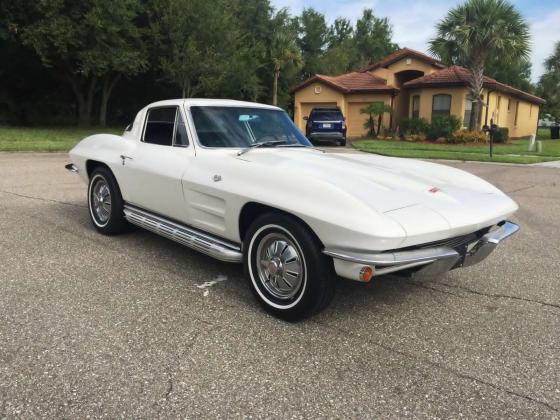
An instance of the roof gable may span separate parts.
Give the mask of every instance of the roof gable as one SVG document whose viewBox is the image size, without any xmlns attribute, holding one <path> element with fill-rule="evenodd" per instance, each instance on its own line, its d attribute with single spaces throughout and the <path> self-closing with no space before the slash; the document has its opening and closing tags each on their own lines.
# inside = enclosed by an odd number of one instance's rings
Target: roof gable
<svg viewBox="0 0 560 420">
<path fill-rule="evenodd" d="M 375 63 L 370 65 L 361 71 L 364 71 L 362 72 L 371 71 L 379 68 L 391 66 L 390 65 L 407 58 L 414 58 L 418 60 L 426 63 L 436 68 L 445 68 L 445 65 L 436 59 L 428 55 L 412 49 L 406 48 L 402 48 L 392 53 Z"/>
</svg>

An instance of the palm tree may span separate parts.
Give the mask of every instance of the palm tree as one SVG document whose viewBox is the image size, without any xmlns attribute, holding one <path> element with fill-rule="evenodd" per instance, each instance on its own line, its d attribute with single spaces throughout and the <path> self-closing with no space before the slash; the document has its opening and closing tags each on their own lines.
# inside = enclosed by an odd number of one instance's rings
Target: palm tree
<svg viewBox="0 0 560 420">
<path fill-rule="evenodd" d="M 381 129 L 383 115 L 386 113 L 391 113 L 392 111 L 390 106 L 382 102 L 374 102 L 359 110 L 361 112 L 359 113 L 368 114 L 368 120 L 364 124 L 364 128 L 368 129 L 368 136 L 378 137 Z M 377 125 L 375 122 L 375 117 L 377 117 Z"/>
<path fill-rule="evenodd" d="M 540 79 L 537 93 L 547 100 L 542 109 L 543 116 L 547 114 L 555 121 L 556 125 L 560 124 L 560 40 L 555 45 L 553 53 L 545 60 L 545 72 Z"/>
<path fill-rule="evenodd" d="M 476 130 L 483 104 L 481 96 L 485 66 L 489 57 L 497 56 L 504 60 L 508 60 L 514 57 L 528 58 L 529 52 L 529 31 L 527 23 L 511 3 L 505 0 L 467 0 L 466 2 L 450 10 L 445 18 L 438 23 L 436 37 L 430 41 L 430 51 L 444 61 L 463 65 L 470 71 L 469 96 L 473 103 L 469 130 Z"/>
<path fill-rule="evenodd" d="M 280 70 L 289 64 L 293 64 L 299 67 L 302 63 L 302 56 L 295 37 L 287 31 L 282 31 L 282 30 L 275 33 L 271 42 L 270 53 L 274 69 L 273 90 L 273 105 L 277 105 L 278 99 L 278 82 L 280 75 Z"/>
</svg>

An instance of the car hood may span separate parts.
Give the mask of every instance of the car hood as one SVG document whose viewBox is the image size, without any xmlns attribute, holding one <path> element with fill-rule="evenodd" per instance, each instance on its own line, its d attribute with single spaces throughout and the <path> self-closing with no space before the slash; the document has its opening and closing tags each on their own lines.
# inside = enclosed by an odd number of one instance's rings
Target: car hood
<svg viewBox="0 0 560 420">
<path fill-rule="evenodd" d="M 422 209 L 422 215 L 432 213 L 446 220 L 449 227 L 464 225 L 466 219 L 470 222 L 481 223 L 511 214 L 517 209 L 517 205 L 494 186 L 476 176 L 452 167 L 412 159 L 394 158 L 370 154 L 354 153 L 328 153 L 313 149 L 278 148 L 255 150 L 241 156 L 244 160 L 264 165 L 270 170 L 277 170 L 287 176 L 298 173 L 298 182 L 305 182 L 306 177 L 314 177 L 331 184 L 354 196 L 376 211 L 401 221 L 403 215 L 414 215 L 415 211 L 411 208 Z"/>
</svg>

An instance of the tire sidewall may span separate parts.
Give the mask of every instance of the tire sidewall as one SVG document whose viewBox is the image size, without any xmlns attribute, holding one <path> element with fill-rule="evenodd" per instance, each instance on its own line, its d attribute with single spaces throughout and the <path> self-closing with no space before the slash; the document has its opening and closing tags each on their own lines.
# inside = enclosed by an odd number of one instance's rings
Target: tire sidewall
<svg viewBox="0 0 560 420">
<path fill-rule="evenodd" d="M 290 309 L 297 305 L 303 298 L 307 288 L 308 278 L 306 256 L 298 241 L 289 230 L 277 224 L 267 224 L 260 227 L 253 233 L 247 248 L 247 262 L 249 266 L 249 276 L 255 291 L 258 295 L 266 304 L 277 310 L 285 310 Z M 261 239 L 270 232 L 278 232 L 287 236 L 294 244 L 301 257 L 303 269 L 303 277 L 301 286 L 297 294 L 293 299 L 287 300 L 284 305 L 280 299 L 275 298 L 268 293 L 261 281 L 256 266 L 258 263 L 258 256 L 256 250 Z"/>
<path fill-rule="evenodd" d="M 113 207 L 114 193 L 112 188 L 106 176 L 102 172 L 98 170 L 93 173 L 89 182 L 88 191 L 88 207 L 91 219 L 95 226 L 100 229 L 107 227 L 110 223 L 113 216 Z M 93 209 L 92 202 L 93 187 L 98 180 L 102 180 L 106 183 L 108 187 L 110 192 L 111 202 L 111 211 L 109 217 L 105 223 L 100 223 L 97 219 Z"/>
<path fill-rule="evenodd" d="M 320 243 L 308 228 L 291 216 L 277 213 L 268 213 L 256 219 L 246 233 L 244 243 L 244 268 L 251 290 L 263 308 L 271 314 L 287 321 L 297 321 L 312 315 L 325 307 L 331 299 L 334 292 L 335 275 L 331 260 L 322 254 L 322 247 Z M 259 239 L 274 229 L 278 229 L 291 239 L 297 247 L 304 262 L 304 283 L 301 290 L 294 299 L 286 305 L 279 304 L 264 291 L 264 286 L 260 282 L 255 264 L 256 251 L 258 247 Z"/>
<path fill-rule="evenodd" d="M 118 184 L 111 171 L 107 168 L 103 167 L 99 167 L 94 170 L 90 176 L 88 187 L 88 209 L 91 220 L 94 226 L 100 233 L 109 235 L 121 233 L 126 231 L 130 227 L 124 218 L 124 204 Z M 92 206 L 92 190 L 95 183 L 99 179 L 103 179 L 108 186 L 111 198 L 111 210 L 108 221 L 101 224 L 96 218 Z"/>
</svg>

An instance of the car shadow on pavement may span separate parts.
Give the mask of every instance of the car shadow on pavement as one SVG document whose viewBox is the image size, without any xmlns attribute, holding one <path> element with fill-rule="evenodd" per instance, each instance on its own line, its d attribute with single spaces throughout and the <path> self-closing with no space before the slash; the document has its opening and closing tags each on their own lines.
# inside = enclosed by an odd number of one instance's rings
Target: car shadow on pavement
<svg viewBox="0 0 560 420">
<path fill-rule="evenodd" d="M 132 258 L 135 264 L 145 265 L 146 269 L 153 269 L 171 274 L 185 287 L 197 287 L 206 282 L 211 282 L 219 278 L 228 278 L 218 288 L 223 291 L 225 300 L 231 299 L 231 305 L 246 307 L 252 311 L 258 304 L 253 298 L 245 279 L 242 265 L 222 262 L 146 230 L 132 226 L 129 232 L 113 236 L 105 236 L 98 233 L 90 222 L 86 209 L 78 211 L 73 206 L 60 206 L 57 211 L 66 220 L 61 229 L 88 242 L 94 242 L 93 248 L 100 246 L 114 255 L 115 262 L 122 258 Z M 332 304 L 323 311 L 323 317 L 355 317 L 361 312 L 373 314 L 381 307 L 400 306 L 418 291 L 418 287 L 405 278 L 390 276 L 382 276 L 373 279 L 371 283 L 366 284 L 355 281 L 339 278 Z"/>
</svg>

